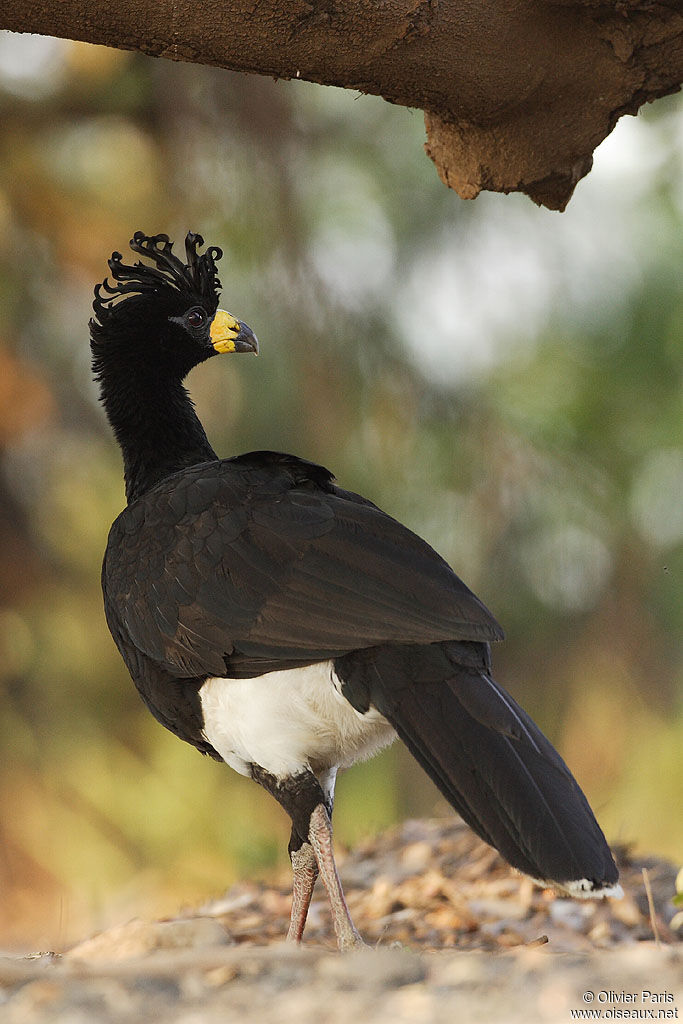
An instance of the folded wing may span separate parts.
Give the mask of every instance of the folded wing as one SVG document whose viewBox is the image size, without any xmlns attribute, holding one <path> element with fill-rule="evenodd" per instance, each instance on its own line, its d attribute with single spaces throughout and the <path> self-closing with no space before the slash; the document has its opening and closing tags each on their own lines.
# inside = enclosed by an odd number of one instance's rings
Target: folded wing
<svg viewBox="0 0 683 1024">
<path fill-rule="evenodd" d="M 228 460 L 206 463 L 169 478 L 126 509 L 112 527 L 102 572 L 108 621 L 122 651 L 131 644 L 178 677 L 211 674 L 249 675 L 337 656 L 356 649 L 388 643 L 430 643 L 447 639 L 498 640 L 503 633 L 487 609 L 428 544 L 366 500 L 336 487 L 326 469 L 294 458 L 265 452 Z"/>
</svg>

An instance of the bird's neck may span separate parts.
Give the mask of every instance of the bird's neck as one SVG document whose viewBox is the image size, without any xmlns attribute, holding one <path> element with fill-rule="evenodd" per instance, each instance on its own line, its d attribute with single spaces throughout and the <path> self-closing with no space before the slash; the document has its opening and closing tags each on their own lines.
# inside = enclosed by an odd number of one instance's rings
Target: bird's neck
<svg viewBox="0 0 683 1024">
<path fill-rule="evenodd" d="M 189 396 L 183 384 L 176 380 L 161 379 L 144 371 L 122 375 L 101 374 L 101 399 L 123 455 L 126 498 L 129 504 L 167 476 L 198 463 L 218 459 L 216 454 L 209 442 Z"/>
</svg>

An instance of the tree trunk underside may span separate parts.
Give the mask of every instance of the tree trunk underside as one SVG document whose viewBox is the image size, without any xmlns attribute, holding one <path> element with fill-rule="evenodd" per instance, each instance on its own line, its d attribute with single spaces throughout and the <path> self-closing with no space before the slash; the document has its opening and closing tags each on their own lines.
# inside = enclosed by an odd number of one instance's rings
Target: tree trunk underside
<svg viewBox="0 0 683 1024">
<path fill-rule="evenodd" d="M 166 58 L 350 88 L 425 111 L 427 150 L 444 182 L 464 198 L 474 198 L 483 189 L 502 192 L 521 191 L 548 208 L 563 210 L 577 183 L 591 168 L 593 152 L 623 113 L 635 113 L 641 104 L 676 90 L 683 79 L 683 14 L 680 0 L 366 0 L 138 0 L 134 3 L 113 3 L 102 0 L 13 0 L 0 15 L 0 28 L 83 40 Z"/>
</svg>

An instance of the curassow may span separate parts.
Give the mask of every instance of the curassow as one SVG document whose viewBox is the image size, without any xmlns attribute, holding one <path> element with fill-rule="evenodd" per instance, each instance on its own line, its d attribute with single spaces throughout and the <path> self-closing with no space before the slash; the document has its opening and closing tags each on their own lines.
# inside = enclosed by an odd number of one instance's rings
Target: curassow
<svg viewBox="0 0 683 1024">
<path fill-rule="evenodd" d="M 129 245 L 143 259 L 130 267 L 116 251 L 108 262 L 112 279 L 96 286 L 91 335 L 93 368 L 107 415 L 123 454 L 127 506 L 111 527 L 102 573 L 106 618 L 114 640 L 145 703 L 157 719 L 180 738 L 258 782 L 277 799 L 293 820 L 289 848 L 293 872 L 293 899 L 288 937 L 300 942 L 318 872 L 327 888 L 339 948 L 361 943 L 348 911 L 333 857 L 331 821 L 336 773 L 399 737 L 470 827 L 516 868 L 539 881 L 578 896 L 618 895 L 618 872 L 600 827 L 570 770 L 531 719 L 491 675 L 489 643 L 503 637 L 491 613 L 429 545 L 363 497 L 338 487 L 328 469 L 291 455 L 264 450 L 220 460 L 210 444 L 182 382 L 192 367 L 220 352 L 259 352 L 252 329 L 217 307 L 220 287 L 215 263 L 223 253 L 190 232 L 185 241 L 187 264 L 177 257 L 167 236 L 136 233 Z"/>
</svg>

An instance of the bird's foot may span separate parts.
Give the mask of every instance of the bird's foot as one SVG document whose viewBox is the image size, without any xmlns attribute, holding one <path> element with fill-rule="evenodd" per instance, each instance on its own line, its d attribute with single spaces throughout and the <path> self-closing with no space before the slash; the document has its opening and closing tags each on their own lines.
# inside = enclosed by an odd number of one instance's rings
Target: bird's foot
<svg viewBox="0 0 683 1024">
<path fill-rule="evenodd" d="M 337 927 L 337 923 L 335 920 L 335 928 L 338 946 L 340 952 L 347 952 L 355 950 L 371 948 L 364 940 L 352 924 L 350 929 Z"/>
</svg>

